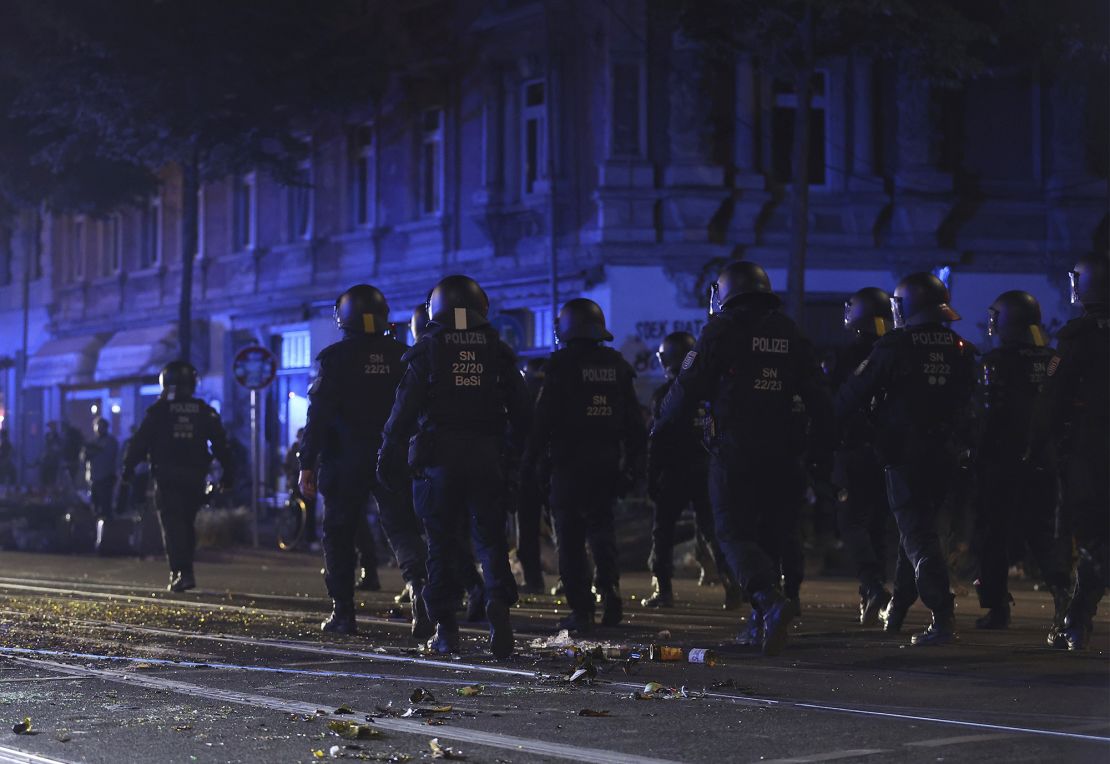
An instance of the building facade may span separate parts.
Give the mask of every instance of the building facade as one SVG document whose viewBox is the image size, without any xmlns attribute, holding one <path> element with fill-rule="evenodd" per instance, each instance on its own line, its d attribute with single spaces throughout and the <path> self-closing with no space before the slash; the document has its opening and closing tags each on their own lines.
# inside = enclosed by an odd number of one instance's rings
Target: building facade
<svg viewBox="0 0 1110 764">
<path fill-rule="evenodd" d="M 639 371 L 645 390 L 658 382 L 653 352 L 664 334 L 682 328 L 696 333 L 706 318 L 705 289 L 722 261 L 739 256 L 765 264 L 777 289 L 784 289 L 791 228 L 789 190 L 794 94 L 747 56 L 724 65 L 656 20 L 643 0 L 576 3 L 577 13 L 552 15 L 547 2 L 459 2 L 466 55 L 398 76 L 380 101 L 357 118 L 322 120 L 314 129 L 300 184 L 285 187 L 261 171 L 204 185 L 193 297 L 195 361 L 203 374 L 201 395 L 219 406 L 239 438 L 246 440 L 247 396 L 230 377 L 230 360 L 239 347 L 260 342 L 280 357 L 279 379 L 265 394 L 264 436 L 274 457 L 304 420 L 312 357 L 338 336 L 330 315 L 335 296 L 351 283 L 371 282 L 386 292 L 396 321 L 405 321 L 439 277 L 459 271 L 478 278 L 491 296 L 496 324 L 523 356 L 551 352 L 553 304 L 584 295 L 605 309 L 618 347 Z M 1106 84 L 1042 80 L 1035 69 L 1006 71 L 955 90 L 908 78 L 886 63 L 850 56 L 823 61 L 815 82 L 812 129 L 806 329 L 823 345 L 839 341 L 844 295 L 869 284 L 890 289 L 905 272 L 934 269 L 947 275 L 967 338 L 985 343 L 986 307 L 1001 290 L 1024 288 L 1040 299 L 1050 331 L 1070 318 L 1065 276 L 1078 255 L 1107 246 Z M 66 417 L 86 431 L 93 411 L 113 417 L 116 432 L 126 432 L 156 395 L 156 370 L 175 355 L 181 260 L 181 174 L 169 167 L 158 197 L 102 219 L 29 213 L 12 228 L 0 264 L 0 404 L 30 460 L 44 421 Z"/>
</svg>

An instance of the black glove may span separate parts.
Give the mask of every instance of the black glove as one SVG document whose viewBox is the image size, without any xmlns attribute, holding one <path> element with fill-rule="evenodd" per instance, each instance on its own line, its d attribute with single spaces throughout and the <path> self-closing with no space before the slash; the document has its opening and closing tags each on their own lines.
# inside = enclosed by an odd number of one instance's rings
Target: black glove
<svg viewBox="0 0 1110 764">
<path fill-rule="evenodd" d="M 377 468 L 377 478 L 380 484 L 388 490 L 396 492 L 402 489 L 405 483 L 410 477 L 407 456 L 403 451 L 396 448 L 383 446 L 379 453 Z"/>
</svg>

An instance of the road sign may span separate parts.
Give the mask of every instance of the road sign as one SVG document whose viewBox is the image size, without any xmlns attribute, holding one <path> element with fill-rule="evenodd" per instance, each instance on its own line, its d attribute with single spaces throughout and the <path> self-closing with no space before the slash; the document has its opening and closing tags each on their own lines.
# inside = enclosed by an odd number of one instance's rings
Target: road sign
<svg viewBox="0 0 1110 764">
<path fill-rule="evenodd" d="M 267 387 L 274 381 L 277 371 L 277 360 L 273 353 L 261 346 L 249 346 L 239 350 L 235 356 L 232 369 L 236 381 L 242 386 L 250 390 L 258 390 Z"/>
</svg>

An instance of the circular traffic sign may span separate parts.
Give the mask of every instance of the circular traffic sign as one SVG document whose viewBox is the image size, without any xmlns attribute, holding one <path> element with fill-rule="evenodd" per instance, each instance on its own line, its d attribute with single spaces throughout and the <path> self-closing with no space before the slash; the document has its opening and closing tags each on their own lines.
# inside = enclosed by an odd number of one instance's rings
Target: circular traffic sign
<svg viewBox="0 0 1110 764">
<path fill-rule="evenodd" d="M 242 348 L 236 353 L 232 367 L 233 375 L 238 383 L 245 388 L 255 390 L 261 389 L 270 385 L 276 377 L 278 364 L 275 355 L 264 347 L 255 345 Z"/>
</svg>

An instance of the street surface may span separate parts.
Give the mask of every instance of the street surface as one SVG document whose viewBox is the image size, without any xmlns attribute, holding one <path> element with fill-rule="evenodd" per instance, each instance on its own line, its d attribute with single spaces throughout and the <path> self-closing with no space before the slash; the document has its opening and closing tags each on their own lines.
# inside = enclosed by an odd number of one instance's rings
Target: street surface
<svg viewBox="0 0 1110 764">
<path fill-rule="evenodd" d="M 361 635 L 354 638 L 325 638 L 317 629 L 327 607 L 316 554 L 241 551 L 200 554 L 197 592 L 167 594 L 164 561 L 0 553 L 0 762 L 237 762 L 258 761 L 313 762 L 338 757 L 377 761 L 432 760 L 432 741 L 471 762 L 701 762 L 940 761 L 1109 761 L 1110 757 L 1110 617 L 1099 614 L 1092 650 L 1078 655 L 1050 650 L 1043 639 L 1051 610 L 1050 596 L 1016 581 L 1014 627 L 1001 633 L 973 630 L 978 608 L 972 595 L 958 597 L 959 643 L 941 648 L 908 648 L 908 635 L 893 637 L 857 626 L 855 583 L 844 579 L 808 581 L 803 589 L 804 609 L 786 653 L 772 660 L 731 644 L 739 616 L 720 610 L 721 590 L 678 579 L 676 609 L 645 613 L 637 603 L 650 589 L 647 573 L 625 575 L 628 626 L 595 631 L 590 642 L 637 648 L 653 642 L 719 650 L 721 666 L 598 660 L 596 679 L 567 680 L 576 665 L 554 634 L 556 597 L 527 597 L 514 612 L 518 655 L 500 664 L 488 657 L 481 628 L 464 629 L 464 655 L 452 661 L 423 656 L 407 635 L 407 622 L 389 616 L 401 580 L 395 569 L 382 569 L 383 591 L 359 597 Z M 675 690 L 641 698 L 649 681 Z M 922 626 L 928 614 L 917 606 L 906 626 Z M 14 734 L 11 727 L 29 717 L 31 734 Z M 416 690 L 429 692 L 436 700 L 412 701 Z M 337 728 L 364 739 L 345 739 L 328 726 Z"/>
</svg>

